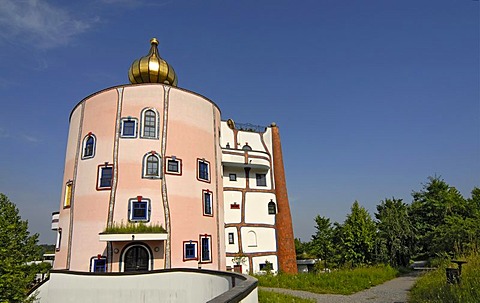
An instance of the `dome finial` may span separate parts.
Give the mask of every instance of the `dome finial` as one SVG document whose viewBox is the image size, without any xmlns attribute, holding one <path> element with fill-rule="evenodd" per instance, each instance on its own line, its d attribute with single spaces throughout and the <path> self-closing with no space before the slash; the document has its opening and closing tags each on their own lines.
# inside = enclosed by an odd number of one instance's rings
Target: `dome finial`
<svg viewBox="0 0 480 303">
<path fill-rule="evenodd" d="M 134 61 L 129 70 L 129 79 L 131 84 L 150 83 L 159 83 L 176 86 L 178 81 L 176 74 L 172 66 L 168 64 L 165 60 L 160 57 L 157 47 L 159 43 L 155 37 L 150 40 L 151 46 L 149 54 Z"/>
</svg>

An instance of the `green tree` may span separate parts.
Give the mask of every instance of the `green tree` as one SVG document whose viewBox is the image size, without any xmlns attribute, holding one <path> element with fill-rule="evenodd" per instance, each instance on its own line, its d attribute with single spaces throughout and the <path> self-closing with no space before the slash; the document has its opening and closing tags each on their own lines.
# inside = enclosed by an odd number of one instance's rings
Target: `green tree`
<svg viewBox="0 0 480 303">
<path fill-rule="evenodd" d="M 375 241 L 376 231 L 375 224 L 367 210 L 363 206 L 362 208 L 356 200 L 351 207 L 351 213 L 347 217 L 342 228 L 342 237 L 345 254 L 345 260 L 355 266 L 362 264 L 369 263 L 373 260 L 373 252 Z"/>
<path fill-rule="evenodd" d="M 327 268 L 327 263 L 331 258 L 333 254 L 334 250 L 333 245 L 333 228 L 329 218 L 323 217 L 317 215 L 314 219 L 316 223 L 315 227 L 316 231 L 315 235 L 312 236 L 311 247 L 311 251 L 316 257 L 321 258 L 324 262 L 324 267 Z"/>
<path fill-rule="evenodd" d="M 408 214 L 408 205 L 402 202 L 402 199 L 386 199 L 376 206 L 378 212 L 374 214 L 377 221 L 377 245 L 378 253 L 382 255 L 376 257 L 381 261 L 386 261 L 393 266 L 407 266 L 411 257 L 414 243 L 414 230 Z"/>
<path fill-rule="evenodd" d="M 10 202 L 7 196 L 0 193 L 0 302 L 24 302 L 29 288 L 35 277 L 36 271 L 36 266 L 29 266 L 26 262 L 34 260 L 39 253 L 37 244 L 38 234 L 30 236 L 28 230 L 28 222 L 21 220 L 19 212 L 14 203 Z"/>
<path fill-rule="evenodd" d="M 414 200 L 410 207 L 410 217 L 415 229 L 416 239 L 416 253 L 418 258 L 427 258 L 443 252 L 452 253 L 458 249 L 464 238 L 465 233 L 462 229 L 462 221 L 469 216 L 468 211 L 468 206 L 465 200 L 456 188 L 449 186 L 444 180 L 437 177 L 430 177 L 428 183 L 424 185 L 421 191 L 412 193 Z"/>
</svg>

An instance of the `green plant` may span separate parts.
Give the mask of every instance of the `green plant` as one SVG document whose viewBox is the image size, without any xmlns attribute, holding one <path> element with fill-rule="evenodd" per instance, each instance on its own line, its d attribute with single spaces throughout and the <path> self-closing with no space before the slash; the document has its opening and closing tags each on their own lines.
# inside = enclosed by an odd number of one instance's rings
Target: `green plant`
<svg viewBox="0 0 480 303">
<path fill-rule="evenodd" d="M 415 284 L 410 293 L 410 298 L 409 302 L 414 303 L 425 303 L 429 302 L 446 303 L 476 303 L 480 297 L 480 277 L 478 273 L 480 270 L 480 255 L 477 253 L 473 253 L 466 258 L 467 262 L 462 268 L 461 284 L 447 284 L 446 279 L 445 268 L 448 266 L 452 266 L 448 263 L 443 263 L 437 270 L 429 272 L 422 276 Z"/>
<path fill-rule="evenodd" d="M 293 275 L 286 275 L 282 274 L 274 275 L 259 275 L 255 276 L 258 280 L 260 286 L 267 287 L 283 288 L 307 291 L 317 293 L 350 294 L 378 285 L 396 277 L 398 275 L 398 271 L 389 266 L 377 265 L 378 266 L 360 267 L 353 269 L 347 269 L 335 270 L 329 273 L 308 273 Z"/>
<path fill-rule="evenodd" d="M 114 223 L 108 226 L 102 233 L 105 234 L 113 234 L 136 233 L 166 233 L 166 231 L 161 224 L 150 224 L 148 225 L 142 222 L 137 223 L 129 222 L 125 224 L 122 222 L 118 224 L 114 222 Z"/>
<path fill-rule="evenodd" d="M 259 289 L 258 294 L 258 302 L 261 303 L 311 303 L 315 302 L 314 300 L 301 298 L 290 295 L 272 292 Z"/>
<path fill-rule="evenodd" d="M 247 259 L 247 257 L 245 255 L 241 254 L 237 256 L 236 255 L 233 259 L 232 257 L 232 262 L 236 264 L 237 265 L 241 265 L 245 264 L 245 263 Z"/>
</svg>

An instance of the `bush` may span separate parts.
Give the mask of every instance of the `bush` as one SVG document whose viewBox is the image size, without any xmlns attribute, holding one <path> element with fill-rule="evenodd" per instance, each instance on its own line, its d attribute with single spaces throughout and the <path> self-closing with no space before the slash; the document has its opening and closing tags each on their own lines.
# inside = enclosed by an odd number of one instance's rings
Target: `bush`
<svg viewBox="0 0 480 303">
<path fill-rule="evenodd" d="M 461 284 L 447 284 L 445 269 L 449 263 L 448 262 L 440 263 L 442 265 L 437 270 L 427 273 L 419 279 L 411 290 L 409 302 L 416 303 L 430 302 L 447 303 L 478 303 L 480 296 L 480 275 L 478 274 L 480 270 L 480 255 L 476 253 L 467 257 L 466 259 L 468 263 L 462 266 Z"/>
</svg>

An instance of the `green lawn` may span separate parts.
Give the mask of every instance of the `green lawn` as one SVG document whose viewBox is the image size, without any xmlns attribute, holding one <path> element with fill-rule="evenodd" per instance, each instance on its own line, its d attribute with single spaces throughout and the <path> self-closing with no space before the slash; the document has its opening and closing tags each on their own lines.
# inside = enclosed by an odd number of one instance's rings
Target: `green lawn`
<svg viewBox="0 0 480 303">
<path fill-rule="evenodd" d="M 307 291 L 317 293 L 343 294 L 347 295 L 381 284 L 396 277 L 399 272 L 389 266 L 372 266 L 353 269 L 336 270 L 330 273 L 325 273 L 315 274 L 311 273 L 292 275 L 271 275 L 255 276 L 259 281 L 259 286 L 282 288 Z"/>
<path fill-rule="evenodd" d="M 259 289 L 258 294 L 259 303 L 312 303 L 316 302 L 314 300 L 306 299 L 301 298 L 289 295 L 272 292 Z"/>
<path fill-rule="evenodd" d="M 467 264 L 463 265 L 462 270 L 462 276 L 460 284 L 451 285 L 446 283 L 446 279 L 445 266 L 441 266 L 439 269 L 427 273 L 418 280 L 412 289 L 410 295 L 409 303 L 476 303 L 480 302 L 480 254 L 474 254 L 466 258 Z"/>
</svg>

